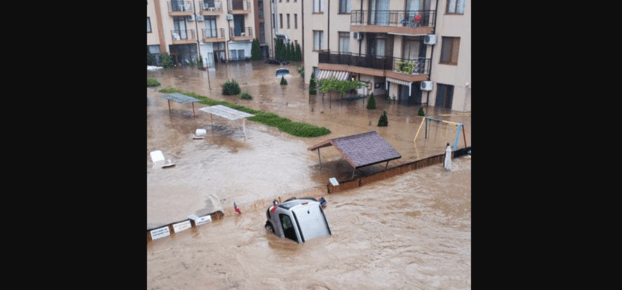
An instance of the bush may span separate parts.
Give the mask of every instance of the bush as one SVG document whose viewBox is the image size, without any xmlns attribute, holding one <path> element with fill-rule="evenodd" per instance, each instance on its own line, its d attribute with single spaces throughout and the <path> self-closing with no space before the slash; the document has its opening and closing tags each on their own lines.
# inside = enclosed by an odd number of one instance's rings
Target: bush
<svg viewBox="0 0 622 290">
<path fill-rule="evenodd" d="M 315 78 L 314 73 L 312 73 L 310 81 L 309 89 L 310 95 L 316 95 L 317 93 L 316 85 L 316 81 Z"/>
<path fill-rule="evenodd" d="M 240 99 L 253 99 L 253 97 L 247 92 L 242 92 L 240 95 Z"/>
<path fill-rule="evenodd" d="M 161 53 L 159 54 L 160 58 L 160 61 L 163 68 L 169 68 L 173 67 L 173 61 L 172 56 L 167 53 L 163 54 Z"/>
<path fill-rule="evenodd" d="M 223 86 L 222 94 L 225 95 L 235 95 L 240 94 L 241 90 L 238 83 L 234 80 L 229 81 L 228 79 L 222 86 Z"/>
<path fill-rule="evenodd" d="M 301 61 L 301 55 L 302 57 L 301 50 L 300 44 L 296 44 L 295 55 L 295 60 L 297 61 Z"/>
<path fill-rule="evenodd" d="M 376 108 L 376 104 L 374 94 L 372 93 L 368 101 L 368 103 L 366 108 L 369 109 L 374 109 Z"/>
<path fill-rule="evenodd" d="M 254 60 L 260 60 L 261 58 L 261 49 L 259 41 L 257 39 L 253 39 L 251 51 L 251 59 Z"/>
<path fill-rule="evenodd" d="M 147 87 L 156 87 L 161 85 L 155 78 L 151 77 L 147 77 Z"/>
<path fill-rule="evenodd" d="M 153 56 L 148 52 L 147 53 L 147 65 L 153 65 L 155 64 L 155 60 Z"/>
<path fill-rule="evenodd" d="M 425 117 L 425 113 L 424 112 L 423 107 L 420 107 L 419 111 L 418 109 L 418 116 L 420 116 Z"/>
<path fill-rule="evenodd" d="M 202 58 L 200 55 L 197 62 L 197 68 L 201 70 L 204 68 Z"/>
<path fill-rule="evenodd" d="M 386 111 L 384 111 L 383 116 L 382 114 L 380 118 L 379 119 L 377 127 L 378 126 L 388 126 L 388 121 Z"/>
<path fill-rule="evenodd" d="M 286 80 L 285 81 L 284 76 L 282 76 L 280 84 L 283 85 L 287 85 L 288 84 Z"/>
</svg>

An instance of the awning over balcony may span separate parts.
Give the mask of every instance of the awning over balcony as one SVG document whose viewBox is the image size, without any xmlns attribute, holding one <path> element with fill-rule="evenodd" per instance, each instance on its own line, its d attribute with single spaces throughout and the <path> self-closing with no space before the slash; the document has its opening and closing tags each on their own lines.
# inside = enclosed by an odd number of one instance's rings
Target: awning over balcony
<svg viewBox="0 0 622 290">
<path fill-rule="evenodd" d="M 315 78 L 318 80 L 325 79 L 336 78 L 337 80 L 346 81 L 350 80 L 350 72 L 344 71 L 324 70 L 320 69 L 317 77 Z"/>
<path fill-rule="evenodd" d="M 392 82 L 398 84 L 405 85 L 403 86 L 408 86 L 409 90 L 409 95 L 411 95 L 411 89 L 412 91 L 411 85 L 412 83 L 410 82 L 399 80 L 387 77 L 386 79 L 387 83 L 387 88 L 386 88 L 388 91 L 388 82 Z"/>
</svg>

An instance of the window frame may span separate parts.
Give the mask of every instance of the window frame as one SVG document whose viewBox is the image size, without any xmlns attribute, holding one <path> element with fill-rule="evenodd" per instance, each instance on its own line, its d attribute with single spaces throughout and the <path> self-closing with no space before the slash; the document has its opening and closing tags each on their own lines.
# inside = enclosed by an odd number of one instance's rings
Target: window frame
<svg viewBox="0 0 622 290">
<path fill-rule="evenodd" d="M 279 13 L 280 27 L 278 28 L 283 29 L 283 14 L 281 13 Z"/>
<path fill-rule="evenodd" d="M 147 33 L 152 33 L 152 29 L 150 21 L 150 17 L 148 16 L 147 15 L 148 29 Z"/>
<path fill-rule="evenodd" d="M 466 0 L 464 0 L 462 9 L 463 11 L 462 13 L 458 13 L 458 4 L 459 0 L 455 0 L 455 4 L 453 8 L 455 12 L 451 12 L 449 11 L 450 7 L 450 1 L 452 0 L 447 0 L 446 3 L 446 7 L 445 14 L 448 15 L 464 15 L 464 11 L 466 3 Z"/>
<path fill-rule="evenodd" d="M 347 5 L 349 1 L 351 2 L 352 0 L 339 0 L 338 14 L 342 14 L 347 15 L 351 14 L 351 11 L 347 11 L 347 6 L 349 5 Z M 345 5 L 346 7 L 342 7 L 342 5 Z"/>
<path fill-rule="evenodd" d="M 323 46 L 323 30 L 313 30 L 314 41 L 313 42 L 313 51 L 321 51 Z M 316 49 L 315 44 L 316 44 L 315 40 L 315 36 L 316 32 L 318 33 L 319 37 L 319 47 L 320 48 Z"/>
<path fill-rule="evenodd" d="M 298 29 L 297 20 L 297 15 L 298 14 L 294 13 L 294 29 Z"/>
<path fill-rule="evenodd" d="M 287 29 L 290 29 L 291 28 L 290 23 L 290 14 L 288 13 L 286 14 L 287 22 Z"/>
<path fill-rule="evenodd" d="M 459 55 L 460 41 L 460 37 L 447 37 L 443 36 L 441 39 L 441 54 L 439 58 L 439 64 L 454 65 L 458 64 Z M 449 48 L 445 49 L 445 39 L 450 40 L 450 44 Z M 443 57 L 448 58 L 446 63 Z M 446 51 L 448 51 L 450 55 L 446 55 Z"/>
</svg>

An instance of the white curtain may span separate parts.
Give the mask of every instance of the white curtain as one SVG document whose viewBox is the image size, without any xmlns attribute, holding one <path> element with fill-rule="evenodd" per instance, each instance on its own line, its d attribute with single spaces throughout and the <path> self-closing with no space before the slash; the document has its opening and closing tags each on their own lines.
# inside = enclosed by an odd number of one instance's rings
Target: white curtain
<svg viewBox="0 0 622 290">
<path fill-rule="evenodd" d="M 349 53 L 350 51 L 350 38 L 349 31 L 346 36 L 346 33 L 340 34 L 339 43 L 339 51 L 342 53 Z"/>
<path fill-rule="evenodd" d="M 407 14 L 409 20 L 412 20 L 414 16 L 418 14 L 422 14 L 421 10 L 423 10 L 423 1 L 421 0 L 407 0 L 407 8 L 406 6 Z"/>
<path fill-rule="evenodd" d="M 455 13 L 456 11 L 455 6 L 456 8 L 456 0 L 450 0 L 447 5 L 448 5 L 448 7 L 447 12 L 450 13 Z"/>
<path fill-rule="evenodd" d="M 462 14 L 464 14 L 464 10 L 465 2 L 464 0 L 458 0 L 457 6 L 456 11 L 457 9 L 457 13 Z"/>
<path fill-rule="evenodd" d="M 385 39 L 376 39 L 376 56 L 379 58 L 381 58 L 385 56 Z"/>
<path fill-rule="evenodd" d="M 379 12 L 377 16 L 377 25 L 388 25 L 389 23 L 390 0 L 377 0 L 378 2 L 378 8 Z"/>
<path fill-rule="evenodd" d="M 406 40 L 404 44 L 404 50 L 402 54 L 403 58 L 407 60 L 410 59 L 414 59 L 418 58 L 419 55 L 420 41 Z"/>
<path fill-rule="evenodd" d="M 207 38 L 211 38 L 210 37 L 214 38 L 218 37 L 217 35 L 217 31 L 216 22 L 215 18 L 210 17 L 205 19 L 205 26 L 206 30 L 205 35 Z"/>
</svg>

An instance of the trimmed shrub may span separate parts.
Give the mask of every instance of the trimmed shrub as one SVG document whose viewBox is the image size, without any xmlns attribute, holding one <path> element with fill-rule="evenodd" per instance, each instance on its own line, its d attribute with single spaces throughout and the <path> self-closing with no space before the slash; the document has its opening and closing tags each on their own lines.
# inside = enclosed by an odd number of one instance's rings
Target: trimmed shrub
<svg viewBox="0 0 622 290">
<path fill-rule="evenodd" d="M 297 61 L 301 61 L 301 55 L 302 57 L 301 50 L 300 44 L 296 44 L 295 55 L 295 60 Z"/>
<path fill-rule="evenodd" d="M 283 85 L 287 85 L 288 84 L 286 80 L 285 81 L 284 76 L 282 76 L 280 84 Z"/>
<path fill-rule="evenodd" d="M 375 109 L 376 107 L 376 103 L 375 98 L 373 93 L 372 93 L 368 101 L 367 107 L 365 108 L 370 109 Z"/>
<path fill-rule="evenodd" d="M 251 59 L 254 60 L 260 60 L 261 58 L 261 49 L 259 41 L 257 39 L 253 39 L 251 53 Z"/>
<path fill-rule="evenodd" d="M 316 81 L 315 78 L 314 73 L 312 73 L 310 81 L 309 90 L 310 95 L 316 95 L 317 93 L 316 85 Z"/>
<path fill-rule="evenodd" d="M 240 94 L 241 90 L 238 83 L 234 80 L 229 81 L 228 79 L 222 86 L 223 87 L 222 94 L 225 95 L 235 95 Z"/>
<path fill-rule="evenodd" d="M 151 77 L 147 77 L 147 87 L 154 87 L 162 85 L 155 79 L 156 78 Z"/>
<path fill-rule="evenodd" d="M 423 107 L 419 107 L 421 108 L 418 110 L 418 116 L 426 117 L 425 116 L 425 115 Z"/>
<path fill-rule="evenodd" d="M 240 95 L 240 99 L 253 99 L 253 97 L 247 92 L 242 92 Z"/>
<path fill-rule="evenodd" d="M 386 112 L 385 110 L 379 119 L 377 127 L 378 126 L 388 126 L 388 121 Z"/>
<path fill-rule="evenodd" d="M 160 53 L 159 55 L 161 64 L 164 69 L 173 67 L 173 61 L 172 56 L 167 53 L 164 54 Z"/>
</svg>

